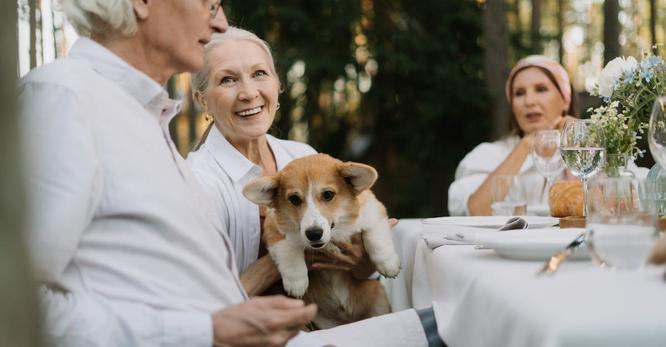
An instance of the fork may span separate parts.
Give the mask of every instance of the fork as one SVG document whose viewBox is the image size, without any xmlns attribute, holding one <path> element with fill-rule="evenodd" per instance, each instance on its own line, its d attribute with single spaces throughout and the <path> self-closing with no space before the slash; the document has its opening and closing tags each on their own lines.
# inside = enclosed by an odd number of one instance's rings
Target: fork
<svg viewBox="0 0 666 347">
<path fill-rule="evenodd" d="M 548 259 L 543 266 L 537 273 L 537 275 L 542 275 L 546 274 L 551 275 L 555 273 L 561 264 L 563 262 L 572 254 L 579 248 L 584 245 L 587 239 L 587 233 L 582 233 L 577 237 L 563 249 L 559 251 Z"/>
</svg>

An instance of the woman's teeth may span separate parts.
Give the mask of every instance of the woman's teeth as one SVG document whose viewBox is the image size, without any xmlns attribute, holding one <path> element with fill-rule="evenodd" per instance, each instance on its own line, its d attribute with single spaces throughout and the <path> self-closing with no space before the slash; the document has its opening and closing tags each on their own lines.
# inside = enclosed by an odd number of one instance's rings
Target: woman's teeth
<svg viewBox="0 0 666 347">
<path fill-rule="evenodd" d="M 262 107 L 256 107 L 254 108 L 238 112 L 236 114 L 242 117 L 250 116 L 258 113 L 261 111 Z"/>
</svg>

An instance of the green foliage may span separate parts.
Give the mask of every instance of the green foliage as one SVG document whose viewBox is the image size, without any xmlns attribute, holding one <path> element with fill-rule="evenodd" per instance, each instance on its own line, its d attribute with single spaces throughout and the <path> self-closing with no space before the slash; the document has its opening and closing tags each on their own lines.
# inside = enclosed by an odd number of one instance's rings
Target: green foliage
<svg viewBox="0 0 666 347">
<path fill-rule="evenodd" d="M 458 162 L 479 140 L 487 137 L 490 125 L 485 83 L 482 77 L 483 53 L 478 43 L 481 35 L 481 11 L 474 2 L 465 0 L 449 1 L 366 0 L 354 1 L 321 0 L 317 1 L 292 0 L 280 1 L 258 0 L 233 2 L 231 23 L 252 30 L 271 43 L 278 63 L 285 91 L 281 98 L 281 114 L 276 123 L 278 136 L 285 137 L 296 128 L 307 124 L 308 142 L 318 150 L 346 160 L 362 161 L 375 167 L 381 176 L 374 189 L 394 217 L 409 217 L 441 215 L 445 213 L 446 194 Z M 305 71 L 301 78 L 295 78 L 287 73 L 300 61 L 304 63 Z M 298 83 L 307 85 L 305 91 L 298 93 Z"/>
</svg>

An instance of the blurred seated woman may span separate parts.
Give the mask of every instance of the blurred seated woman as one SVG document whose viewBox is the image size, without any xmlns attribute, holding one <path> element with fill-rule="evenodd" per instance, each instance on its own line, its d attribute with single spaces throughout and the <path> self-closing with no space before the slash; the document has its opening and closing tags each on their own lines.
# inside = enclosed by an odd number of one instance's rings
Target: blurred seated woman
<svg viewBox="0 0 666 347">
<path fill-rule="evenodd" d="M 190 153 L 187 160 L 207 192 L 216 203 L 212 218 L 220 218 L 228 233 L 233 246 L 242 284 L 250 296 L 262 293 L 281 278 L 279 273 L 261 241 L 261 233 L 265 211 L 242 196 L 242 190 L 246 183 L 259 176 L 274 174 L 294 159 L 317 152 L 307 144 L 275 138 L 267 133 L 272 125 L 279 106 L 278 98 L 280 84 L 270 49 L 265 42 L 252 33 L 238 28 L 230 27 L 224 34 L 214 34 L 204 49 L 205 66 L 192 80 L 194 97 L 197 102 L 213 119 L 195 152 Z M 374 272 L 374 267 L 364 250 L 362 242 L 359 238 L 348 244 L 338 244 L 342 251 L 342 255 L 332 255 L 319 252 L 308 257 L 311 269 L 335 269 L 351 271 L 360 278 L 366 278 Z"/>
<path fill-rule="evenodd" d="M 532 146 L 532 135 L 539 130 L 561 129 L 565 120 L 578 115 L 576 98 L 566 70 L 557 62 L 544 56 L 533 55 L 520 60 L 512 69 L 505 85 L 505 94 L 511 110 L 511 133 L 498 141 L 480 144 L 464 157 L 455 171 L 455 180 L 448 189 L 448 207 L 450 215 L 491 215 L 491 184 L 493 177 L 500 175 L 519 175 L 529 189 L 528 193 L 540 195 L 535 199 L 544 202 L 548 195 L 541 196 L 545 186 L 545 178 L 538 174 L 529 156 Z"/>
</svg>

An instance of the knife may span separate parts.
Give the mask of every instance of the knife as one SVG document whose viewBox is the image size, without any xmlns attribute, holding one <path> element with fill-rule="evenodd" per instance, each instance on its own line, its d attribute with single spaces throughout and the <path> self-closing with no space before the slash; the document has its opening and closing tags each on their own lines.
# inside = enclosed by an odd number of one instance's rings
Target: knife
<svg viewBox="0 0 666 347">
<path fill-rule="evenodd" d="M 586 240 L 586 233 L 582 233 L 570 243 L 563 249 L 552 256 L 549 259 L 540 270 L 536 275 L 548 274 L 552 274 L 557 270 L 561 263 L 565 260 L 572 254 L 580 247 L 585 244 Z"/>
</svg>

